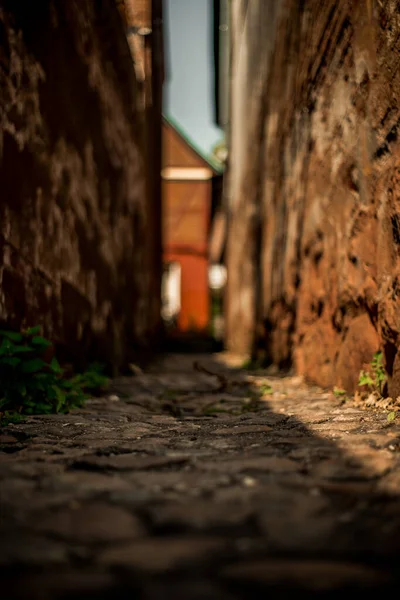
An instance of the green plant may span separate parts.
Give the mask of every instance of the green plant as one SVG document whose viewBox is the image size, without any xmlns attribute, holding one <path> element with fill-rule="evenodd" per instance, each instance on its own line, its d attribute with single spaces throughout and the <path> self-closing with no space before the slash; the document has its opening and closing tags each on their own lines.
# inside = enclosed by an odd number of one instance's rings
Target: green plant
<svg viewBox="0 0 400 600">
<path fill-rule="evenodd" d="M 101 374 L 99 365 L 94 365 L 85 372 L 66 379 L 63 370 L 54 356 L 50 361 L 45 359 L 46 352 L 52 344 L 40 335 L 40 327 L 33 327 L 24 332 L 0 331 L 0 419 L 3 423 L 18 420 L 22 415 L 45 414 L 61 412 L 66 413 L 72 408 L 82 406 L 87 396 L 87 392 L 92 392 L 105 386 L 108 380 Z"/>
<path fill-rule="evenodd" d="M 396 413 L 393 411 L 391 412 L 389 412 L 387 416 L 387 421 L 390 422 L 394 421 L 396 417 Z"/>
<path fill-rule="evenodd" d="M 383 394 L 383 390 L 387 380 L 387 376 L 383 364 L 383 356 L 382 352 L 375 353 L 371 362 L 371 367 L 370 371 L 361 370 L 359 377 L 358 386 L 361 387 L 366 386 L 371 392 L 376 391 L 381 395 Z"/>
<path fill-rule="evenodd" d="M 0 412 L 0 424 L 3 425 L 7 425 L 11 423 L 15 424 L 21 422 L 19 421 L 23 420 L 23 416 L 16 412 L 12 411 L 6 411 L 3 413 Z"/>
<path fill-rule="evenodd" d="M 103 372 L 103 366 L 98 363 L 92 363 L 84 373 L 78 374 L 74 376 L 72 380 L 77 385 L 81 387 L 84 392 L 96 393 L 100 392 L 106 388 L 109 383 L 109 379 Z"/>
<path fill-rule="evenodd" d="M 341 397 L 346 395 L 346 390 L 336 387 L 334 387 L 333 392 L 333 394 L 337 397 Z"/>
<path fill-rule="evenodd" d="M 202 414 L 205 416 L 212 416 L 213 414 L 220 413 L 225 413 L 230 412 L 225 409 L 217 406 L 208 406 L 203 409 Z"/>
<path fill-rule="evenodd" d="M 266 384 L 262 384 L 259 388 L 259 390 L 262 396 L 267 395 L 271 395 L 273 392 L 273 388 L 267 382 Z"/>
</svg>

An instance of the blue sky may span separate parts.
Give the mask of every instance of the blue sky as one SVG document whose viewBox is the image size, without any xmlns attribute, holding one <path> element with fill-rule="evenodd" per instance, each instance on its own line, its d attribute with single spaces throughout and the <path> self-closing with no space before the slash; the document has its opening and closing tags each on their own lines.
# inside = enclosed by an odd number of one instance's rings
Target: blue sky
<svg viewBox="0 0 400 600">
<path fill-rule="evenodd" d="M 168 116 L 172 116 L 195 143 L 204 152 L 209 153 L 215 143 L 221 140 L 223 136 L 222 132 L 214 123 L 213 52 L 212 29 L 212 6 L 210 0 L 164 0 L 164 16 L 167 70 L 167 80 L 164 87 L 164 113 Z"/>
</svg>

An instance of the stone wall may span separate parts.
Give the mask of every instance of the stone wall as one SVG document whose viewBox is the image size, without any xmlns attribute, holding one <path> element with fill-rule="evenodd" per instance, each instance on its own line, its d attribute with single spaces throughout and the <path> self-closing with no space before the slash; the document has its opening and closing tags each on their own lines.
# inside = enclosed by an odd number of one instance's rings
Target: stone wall
<svg viewBox="0 0 400 600">
<path fill-rule="evenodd" d="M 123 24 L 114 0 L 69 0 L 65 3 L 54 0 L 2 0 L 0 9 L 0 320 L 14 327 L 39 324 L 69 360 L 83 361 L 89 356 L 121 367 L 156 341 L 160 323 L 158 255 L 159 237 L 153 226 L 153 214 L 157 199 L 151 196 L 150 180 L 158 179 L 157 162 L 153 168 L 145 137 L 149 125 L 145 120 L 156 117 L 138 105 L 138 87 Z"/>
<path fill-rule="evenodd" d="M 323 386 L 337 385 L 354 391 L 360 369 L 370 361 L 374 352 L 382 348 L 390 379 L 389 394 L 400 395 L 400 356 L 397 352 L 400 330 L 400 113 L 398 102 L 400 87 L 400 3 L 394 0 L 256 0 L 251 2 L 232 0 L 232 73 L 230 141 L 231 151 L 228 196 L 231 235 L 228 241 L 228 348 L 247 351 L 263 346 L 271 362 L 284 366 L 295 364 L 297 371 Z"/>
</svg>

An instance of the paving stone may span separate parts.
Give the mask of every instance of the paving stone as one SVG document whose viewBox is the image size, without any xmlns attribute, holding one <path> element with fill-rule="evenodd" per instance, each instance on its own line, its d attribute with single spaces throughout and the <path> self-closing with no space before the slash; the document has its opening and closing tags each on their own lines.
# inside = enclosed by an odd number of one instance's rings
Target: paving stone
<svg viewBox="0 0 400 600">
<path fill-rule="evenodd" d="M 0 435 L 0 446 L 4 444 L 18 444 L 18 439 L 11 435 L 9 435 L 3 434 L 5 435 Z"/>
<path fill-rule="evenodd" d="M 36 516 L 35 521 L 32 525 L 38 531 L 83 544 L 108 543 L 133 539 L 144 535 L 145 530 L 140 521 L 124 509 L 97 502 L 92 502 L 83 506 L 78 503 L 74 506 L 59 509 L 44 517 Z"/>
<path fill-rule="evenodd" d="M 138 456 L 134 454 L 120 454 L 122 455 L 104 457 L 100 456 L 89 456 L 85 457 L 81 460 L 75 462 L 72 467 L 76 469 L 91 470 L 91 469 L 100 470 L 137 470 L 160 469 L 182 464 L 188 461 L 188 456 L 156 456 L 148 457 Z"/>
<path fill-rule="evenodd" d="M 67 564 L 69 556 L 67 546 L 60 542 L 48 539 L 46 537 L 28 532 L 20 531 L 14 531 L 1 535 L 0 554 L 0 566 L 13 566 L 23 564 L 27 566 L 36 567 L 43 565 L 49 565 Z"/>
<path fill-rule="evenodd" d="M 272 548 L 277 551 L 298 552 L 306 548 L 308 552 L 317 552 L 323 550 L 327 545 L 333 530 L 336 524 L 329 514 L 327 499 L 319 495 L 311 495 L 297 494 L 293 498 L 293 494 L 284 496 L 280 490 L 273 500 L 270 498 L 265 507 L 259 514 L 260 526 Z M 286 535 L 289 530 L 291 535 Z"/>
<path fill-rule="evenodd" d="M 198 462 L 197 467 L 204 470 L 215 471 L 227 473 L 250 471 L 256 471 L 280 473 L 287 472 L 285 473 L 295 472 L 301 470 L 302 466 L 298 463 L 287 458 L 276 456 L 277 457 L 265 456 L 257 456 L 255 457 L 243 458 L 237 457 L 233 460 L 228 461 L 226 460 L 219 462 L 212 463 L 208 462 Z"/>
<path fill-rule="evenodd" d="M 248 434 L 265 433 L 271 431 L 271 427 L 264 425 L 250 425 L 246 426 L 242 426 L 228 427 L 221 429 L 214 430 L 214 435 L 231 435 Z"/>
<path fill-rule="evenodd" d="M 387 474 L 380 479 L 377 483 L 381 491 L 385 491 L 389 494 L 395 495 L 395 497 L 399 497 L 400 483 L 400 470 L 397 466 L 397 469 Z"/>
<path fill-rule="evenodd" d="M 312 560 L 281 560 L 267 559 L 262 561 L 252 562 L 245 564 L 235 564 L 222 571 L 222 576 L 236 582 L 243 581 L 272 585 L 281 585 L 283 588 L 296 585 L 300 588 L 320 592 L 337 589 L 350 585 L 356 585 L 368 589 L 374 584 L 378 586 L 388 582 L 388 576 L 383 572 L 360 565 L 343 562 L 336 562 Z"/>
<path fill-rule="evenodd" d="M 313 431 L 320 432 L 337 433 L 335 432 L 342 433 L 346 433 L 350 431 L 359 427 L 359 423 L 354 423 L 354 421 L 347 422 L 335 422 L 331 421 L 326 423 L 320 424 L 313 424 L 311 428 Z"/>
<path fill-rule="evenodd" d="M 18 583 L 35 574 L 38 589 L 47 590 L 33 600 L 51 597 L 51 586 L 64 597 L 97 597 L 98 589 L 110 590 L 110 597 L 137 597 L 153 600 L 175 597 L 196 598 L 195 583 L 207 598 L 251 598 L 254 590 L 289 589 L 319 593 L 352 585 L 358 588 L 387 584 L 377 565 L 383 565 L 395 577 L 400 546 L 400 427 L 387 424 L 386 415 L 360 409 L 350 403 L 342 405 L 330 394 L 307 386 L 299 377 L 267 377 L 273 391 L 253 413 L 246 402 L 266 380 L 266 374 L 232 371 L 221 362 L 222 356 L 165 356 L 160 367 L 154 366 L 139 376 L 117 380 L 112 391 L 120 400 L 98 399 L 67 415 L 36 416 L 0 430 L 0 565 L 5 573 L 18 568 Z M 227 377 L 227 392 L 215 394 L 216 378 L 193 371 L 194 359 Z M 170 414 L 162 395 L 173 390 L 180 409 L 178 417 Z M 207 416 L 205 409 L 222 401 L 225 412 Z M 122 589 L 129 590 L 129 596 L 118 596 Z"/>
<path fill-rule="evenodd" d="M 318 477 L 341 480 L 360 480 L 375 479 L 383 475 L 389 471 L 393 463 L 394 458 L 389 452 L 382 455 L 378 451 L 372 456 L 370 452 L 366 453 L 362 461 L 363 454 L 359 453 L 342 463 L 334 459 L 325 460 L 318 465 L 313 469 L 313 474 Z"/>
<path fill-rule="evenodd" d="M 42 486 L 46 489 L 48 494 L 53 494 L 58 491 L 68 491 L 75 490 L 76 494 L 79 498 L 112 491 L 128 489 L 130 486 L 128 481 L 114 475 L 109 475 L 84 471 L 67 471 L 58 474 L 57 477 L 42 482 Z"/>
<path fill-rule="evenodd" d="M 140 541 L 108 550 L 99 555 L 99 562 L 106 565 L 121 566 L 152 572 L 165 572 L 184 567 L 196 561 L 211 561 L 223 552 L 227 545 L 226 539 L 215 537 L 180 537 L 176 535 L 171 537 L 154 538 Z"/>
<path fill-rule="evenodd" d="M 210 472 L 199 472 L 191 470 L 192 471 L 168 471 L 156 472 L 146 471 L 131 473 L 129 475 L 129 480 L 133 485 L 135 489 L 143 489 L 160 494 L 170 490 L 179 491 L 181 496 L 196 493 L 210 492 L 215 490 L 230 483 L 230 478 L 226 473 Z"/>
<path fill-rule="evenodd" d="M 94 593 L 101 598 L 105 598 L 104 594 L 108 593 L 110 598 L 117 597 L 118 599 L 123 598 L 129 599 L 128 591 L 126 596 L 119 595 L 122 591 L 116 584 L 114 576 L 110 573 L 89 570 L 85 571 L 73 570 L 75 571 L 56 571 L 50 572 L 45 576 L 40 572 L 28 573 L 21 582 L 17 577 L 1 578 L 2 582 L 2 591 L 8 600 L 12 599 L 16 597 L 26 600 L 50 600 L 69 597 L 86 598 L 92 598 Z"/>
<path fill-rule="evenodd" d="M 315 483 L 315 490 L 331 492 L 348 496 L 363 497 L 369 498 L 368 497 L 373 494 L 379 494 L 376 482 L 354 481 L 328 481 L 322 480 Z"/>
<path fill-rule="evenodd" d="M 253 507 L 238 503 L 212 503 L 208 500 L 196 500 L 189 503 L 181 503 L 167 504 L 164 506 L 154 506 L 150 512 L 150 516 L 152 524 L 158 530 L 174 527 L 178 530 L 204 530 L 223 529 L 229 527 L 245 526 L 248 520 L 253 516 L 255 512 Z"/>
<path fill-rule="evenodd" d="M 180 577 L 179 580 L 168 585 L 168 597 L 166 595 L 166 587 L 165 582 L 153 582 L 146 585 L 143 595 L 143 600 L 168 600 L 168 598 L 188 600 L 235 600 L 238 596 L 231 595 L 227 590 L 223 590 L 216 582 L 207 581 L 198 578 L 192 575 L 188 581 L 182 581 Z"/>
</svg>

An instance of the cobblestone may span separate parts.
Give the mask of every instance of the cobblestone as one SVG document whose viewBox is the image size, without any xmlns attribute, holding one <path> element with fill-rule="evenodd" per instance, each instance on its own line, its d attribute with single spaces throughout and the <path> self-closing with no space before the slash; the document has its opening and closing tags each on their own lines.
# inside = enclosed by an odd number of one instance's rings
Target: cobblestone
<svg viewBox="0 0 400 600">
<path fill-rule="evenodd" d="M 64 598 L 136 598 L 154 600 L 165 598 L 234 600 L 239 598 L 330 597 L 340 591 L 397 590 L 400 578 L 397 563 L 400 546 L 400 428 L 396 421 L 389 424 L 384 413 L 365 411 L 322 390 L 305 385 L 298 377 L 268 376 L 268 372 L 247 373 L 232 367 L 229 355 L 190 356 L 169 355 L 142 374 L 113 381 L 110 398 L 90 400 L 84 409 L 66 415 L 36 416 L 0 431 L 0 572 L 2 595 L 6 600 L 60 600 Z M 194 362 L 224 376 L 224 390 L 217 378 L 193 368 Z"/>
</svg>

